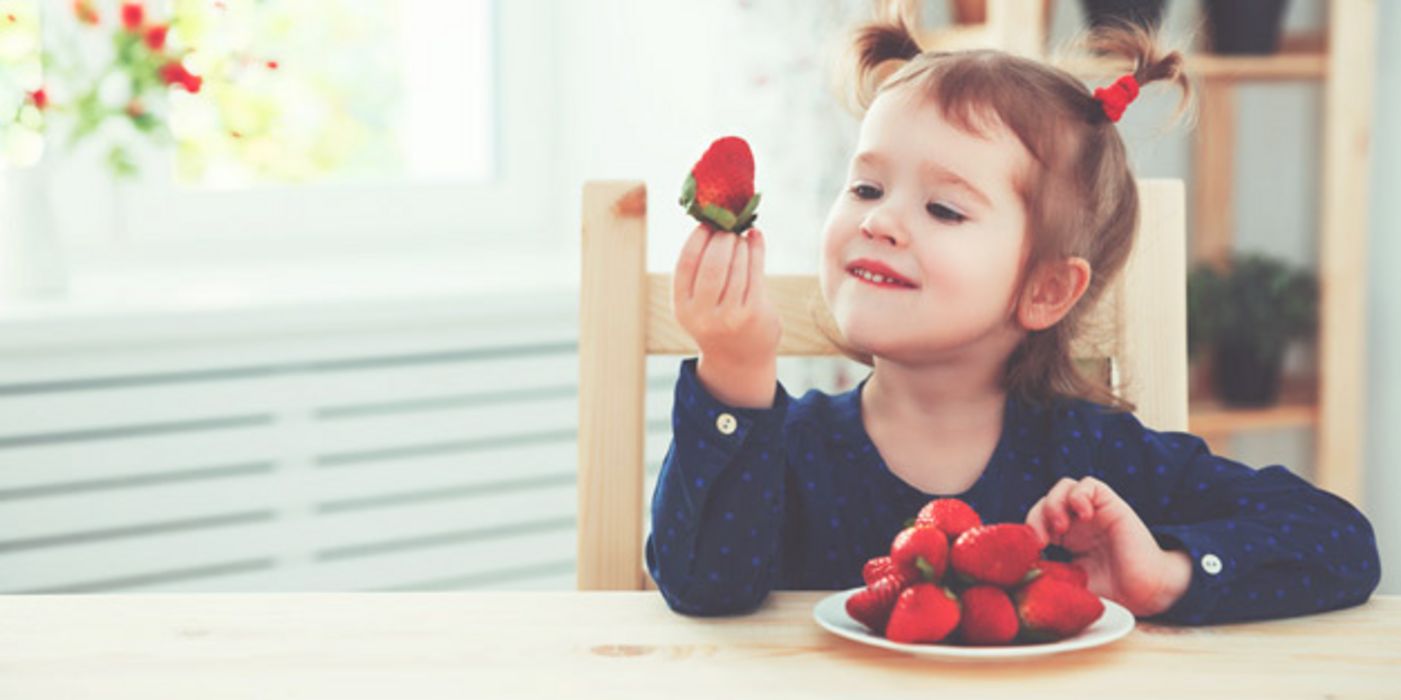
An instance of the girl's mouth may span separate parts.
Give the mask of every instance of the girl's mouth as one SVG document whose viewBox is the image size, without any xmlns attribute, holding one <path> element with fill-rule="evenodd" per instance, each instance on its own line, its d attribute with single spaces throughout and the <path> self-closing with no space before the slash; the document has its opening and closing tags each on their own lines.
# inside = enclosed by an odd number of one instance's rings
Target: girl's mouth
<svg viewBox="0 0 1401 700">
<path fill-rule="evenodd" d="M 854 265 L 848 269 L 849 274 L 861 281 L 876 287 L 891 289 L 915 289 L 915 285 L 889 275 L 871 271 L 859 265 Z"/>
</svg>

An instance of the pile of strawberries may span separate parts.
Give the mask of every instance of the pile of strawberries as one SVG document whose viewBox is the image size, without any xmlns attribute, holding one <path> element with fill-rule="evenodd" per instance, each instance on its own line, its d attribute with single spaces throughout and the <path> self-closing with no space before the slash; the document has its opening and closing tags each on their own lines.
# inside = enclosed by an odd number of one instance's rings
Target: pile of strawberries
<svg viewBox="0 0 1401 700">
<path fill-rule="evenodd" d="M 1044 560 L 1039 538 L 1029 525 L 1012 523 L 984 525 L 976 512 L 961 499 L 945 498 L 932 501 L 920 510 L 913 524 L 896 535 L 889 555 L 870 559 L 862 569 L 866 587 L 846 600 L 847 613 L 877 634 L 900 643 L 953 643 L 971 645 L 997 645 L 1047 642 L 1074 636 L 1099 618 L 1104 609 L 1101 599 L 1088 590 L 1086 573 L 1077 565 Z"/>
</svg>

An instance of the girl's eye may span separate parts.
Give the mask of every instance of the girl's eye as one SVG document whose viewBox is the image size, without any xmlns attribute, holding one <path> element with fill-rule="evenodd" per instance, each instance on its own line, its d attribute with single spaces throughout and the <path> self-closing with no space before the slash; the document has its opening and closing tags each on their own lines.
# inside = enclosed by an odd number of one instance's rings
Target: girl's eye
<svg viewBox="0 0 1401 700">
<path fill-rule="evenodd" d="M 878 198 L 881 194 L 880 190 L 872 186 L 864 184 L 859 184 L 850 188 L 850 192 L 854 194 L 860 199 L 873 199 Z"/>
<path fill-rule="evenodd" d="M 927 205 L 927 211 L 933 216 L 938 219 L 954 223 L 960 223 L 966 220 L 967 217 L 952 209 L 941 204 L 933 203 Z"/>
</svg>

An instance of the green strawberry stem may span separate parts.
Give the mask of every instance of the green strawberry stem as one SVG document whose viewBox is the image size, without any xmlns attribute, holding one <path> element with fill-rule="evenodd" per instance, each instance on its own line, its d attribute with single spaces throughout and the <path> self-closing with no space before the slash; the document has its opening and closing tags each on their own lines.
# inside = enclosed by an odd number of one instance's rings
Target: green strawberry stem
<svg viewBox="0 0 1401 700">
<path fill-rule="evenodd" d="M 915 558 L 915 566 L 920 570 L 923 580 L 930 582 L 936 582 L 936 578 L 935 571 L 931 564 L 921 556 Z"/>
<path fill-rule="evenodd" d="M 733 230 L 741 232 L 747 230 L 757 216 L 754 212 L 757 208 L 761 195 L 756 192 L 751 198 L 737 218 L 738 224 Z"/>
<path fill-rule="evenodd" d="M 702 209 L 702 215 L 707 219 L 715 223 L 721 228 L 727 231 L 733 231 L 737 220 L 734 214 L 728 210 L 715 204 L 705 204 Z"/>
<path fill-rule="evenodd" d="M 683 185 L 683 188 L 679 203 L 689 210 L 694 199 L 696 190 L 696 183 L 693 175 L 689 175 Z"/>
</svg>

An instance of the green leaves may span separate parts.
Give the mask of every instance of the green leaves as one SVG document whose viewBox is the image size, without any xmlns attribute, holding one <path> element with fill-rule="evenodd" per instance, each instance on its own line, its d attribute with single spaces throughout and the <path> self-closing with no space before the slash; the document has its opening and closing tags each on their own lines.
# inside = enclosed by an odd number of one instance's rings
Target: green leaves
<svg viewBox="0 0 1401 700">
<path fill-rule="evenodd" d="M 1235 255 L 1224 269 L 1203 263 L 1192 270 L 1188 279 L 1188 347 L 1194 356 L 1204 347 L 1227 344 L 1255 348 L 1261 357 L 1276 353 L 1290 340 L 1312 337 L 1317 329 L 1318 284 L 1314 273 L 1269 256 L 1245 253 Z"/>
</svg>

